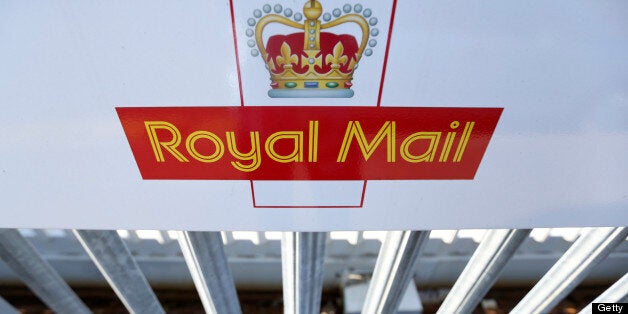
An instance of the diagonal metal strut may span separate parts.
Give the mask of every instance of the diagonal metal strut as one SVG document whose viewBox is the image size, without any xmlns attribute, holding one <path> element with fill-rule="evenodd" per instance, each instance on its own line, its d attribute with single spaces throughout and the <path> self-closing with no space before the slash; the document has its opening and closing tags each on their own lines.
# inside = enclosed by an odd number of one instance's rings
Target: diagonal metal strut
<svg viewBox="0 0 628 314">
<path fill-rule="evenodd" d="M 429 236 L 429 231 L 392 231 L 388 232 L 380 250 L 371 282 L 366 297 L 362 312 L 366 314 L 395 313 L 399 306 L 400 302 L 409 283 L 412 278 L 413 269 L 422 248 L 427 241 Z"/>
<path fill-rule="evenodd" d="M 204 307 L 206 313 L 235 314 L 240 314 L 241 310 L 236 291 L 234 282 L 228 264 L 220 232 L 190 232 L 180 231 L 178 234 L 178 240 L 183 254 Z"/>
<path fill-rule="evenodd" d="M 617 228 L 588 228 L 532 289 L 516 306 L 511 313 L 543 313 L 548 312 L 554 307 L 565 297 L 593 270 L 594 266 L 606 258 L 615 247 L 628 236 L 628 227 L 619 227 Z"/>
<path fill-rule="evenodd" d="M 127 247 L 116 231 L 104 230 L 73 230 L 75 235 L 92 260 L 130 313 L 165 313 L 161 305 L 147 281 L 144 275 Z"/>
<path fill-rule="evenodd" d="M 456 313 L 471 313 L 477 306 L 485 295 L 490 289 L 497 279 L 504 267 L 530 233 L 531 229 L 498 229 L 488 231 L 444 301 L 437 313 L 441 314 Z"/>
<path fill-rule="evenodd" d="M 0 258 L 15 272 L 22 282 L 28 286 L 46 305 L 55 312 L 60 313 L 92 313 L 54 269 L 48 264 L 28 241 L 15 229 L 0 229 Z"/>
</svg>

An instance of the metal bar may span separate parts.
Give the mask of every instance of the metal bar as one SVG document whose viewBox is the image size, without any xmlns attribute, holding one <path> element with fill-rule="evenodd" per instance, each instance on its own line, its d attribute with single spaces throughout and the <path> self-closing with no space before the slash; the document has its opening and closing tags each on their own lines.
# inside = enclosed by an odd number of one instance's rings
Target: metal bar
<svg viewBox="0 0 628 314">
<path fill-rule="evenodd" d="M 414 266 L 418 258 L 421 249 L 428 239 L 429 235 L 429 231 L 392 231 L 388 232 L 380 250 L 374 271 L 373 277 L 369 286 L 362 312 L 367 314 L 380 313 L 395 313 L 412 277 Z"/>
<path fill-rule="evenodd" d="M 351 281 L 344 285 L 343 286 L 343 313 L 348 314 L 358 314 L 363 313 L 362 310 L 369 285 L 369 281 Z M 419 314 L 423 313 L 423 309 L 420 296 L 413 279 L 410 281 L 401 299 L 402 299 L 396 313 L 413 314 Z M 348 281 L 348 276 L 344 278 Z"/>
<path fill-rule="evenodd" d="M 616 228 L 588 228 L 532 289 L 510 313 L 540 313 L 548 312 L 554 307 L 565 297 L 590 273 L 594 266 L 606 258 L 615 247 L 627 238 L 628 228 L 624 227 Z"/>
<path fill-rule="evenodd" d="M 14 307 L 1 297 L 0 298 L 0 313 L 13 314 L 19 314 L 20 312 Z"/>
<path fill-rule="evenodd" d="M 530 233 L 531 229 L 500 229 L 496 230 L 489 230 L 485 235 L 481 242 L 439 309 L 437 313 L 470 313 L 474 310 L 497 279 L 504 267 Z"/>
<path fill-rule="evenodd" d="M 59 275 L 40 255 L 31 244 L 16 229 L 0 229 L 0 257 L 6 264 L 10 268 L 15 272 L 22 282 L 28 286 L 52 311 L 59 313 L 92 313 L 87 307 L 71 289 L 67 284 Z"/>
<path fill-rule="evenodd" d="M 628 300 L 628 272 L 620 279 L 594 300 L 580 311 L 579 314 L 588 314 L 592 313 L 592 303 L 626 303 Z"/>
<path fill-rule="evenodd" d="M 182 251 L 200 297 L 206 313 L 215 313 L 240 314 L 241 310 L 236 292 L 235 285 L 228 264 L 220 232 L 189 232 L 179 231 L 178 240 Z"/>
<path fill-rule="evenodd" d="M 127 247 L 116 231 L 100 230 L 73 230 L 76 237 L 124 305 L 129 312 L 134 313 L 165 313 L 144 275 Z"/>
<path fill-rule="evenodd" d="M 159 231 L 160 235 L 162 239 L 162 244 L 167 244 L 171 242 L 172 242 L 172 240 L 169 235 L 167 231 Z"/>
<path fill-rule="evenodd" d="M 323 265 L 326 245 L 327 233 L 321 232 L 285 232 L 282 238 L 282 269 L 284 308 L 284 313 L 289 314 L 305 314 L 320 313 L 320 306 L 322 291 L 322 285 Z"/>
</svg>

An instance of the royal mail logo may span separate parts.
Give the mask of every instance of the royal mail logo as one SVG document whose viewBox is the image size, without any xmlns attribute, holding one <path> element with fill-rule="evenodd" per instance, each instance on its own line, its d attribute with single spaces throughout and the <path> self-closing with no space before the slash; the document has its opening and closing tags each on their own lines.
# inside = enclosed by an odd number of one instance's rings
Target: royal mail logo
<svg viewBox="0 0 628 314">
<path fill-rule="evenodd" d="M 175 108 L 117 108 L 118 113 L 143 178 L 148 179 L 266 180 L 381 180 L 436 179 L 473 179 L 502 110 L 498 108 L 385 108 L 349 107 L 179 107 Z"/>
<path fill-rule="evenodd" d="M 347 3 L 339 0 L 303 1 L 288 0 L 271 3 L 243 0 L 229 0 L 240 102 L 238 106 L 178 107 L 116 108 L 142 177 L 151 180 L 176 179 L 207 180 L 250 180 L 254 207 L 363 207 L 367 180 L 469 180 L 474 178 L 501 114 L 503 108 L 466 108 L 388 107 L 381 104 L 397 0 Z"/>
</svg>

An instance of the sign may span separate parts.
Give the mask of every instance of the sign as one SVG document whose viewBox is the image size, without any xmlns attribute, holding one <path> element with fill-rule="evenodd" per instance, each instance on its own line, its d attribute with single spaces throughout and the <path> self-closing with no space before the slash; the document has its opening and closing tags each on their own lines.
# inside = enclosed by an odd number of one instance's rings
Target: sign
<svg viewBox="0 0 628 314">
<path fill-rule="evenodd" d="M 141 173 L 144 179 L 268 180 L 364 180 L 473 179 L 497 122 L 502 109 L 480 108 L 389 108 L 341 107 L 181 107 L 177 108 L 118 108 L 118 112 Z"/>
<path fill-rule="evenodd" d="M 39 4 L 35 10 L 27 3 L 12 1 L 0 3 L 0 46 L 0 189 L 4 206 L 0 227 L 115 229 L 254 230 L 360 230 L 622 226 L 628 224 L 628 163 L 623 159 L 628 153 L 628 60 L 622 56 L 628 46 L 626 6 L 620 1 L 605 3 L 497 3 L 437 1 L 392 1 L 280 0 L 273 2 L 227 0 L 179 3 L 114 1 L 105 3 Z"/>
</svg>

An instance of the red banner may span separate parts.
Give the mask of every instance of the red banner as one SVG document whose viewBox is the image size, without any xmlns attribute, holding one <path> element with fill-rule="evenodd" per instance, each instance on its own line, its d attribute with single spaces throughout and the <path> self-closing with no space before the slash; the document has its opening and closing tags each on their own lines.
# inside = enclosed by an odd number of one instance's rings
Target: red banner
<svg viewBox="0 0 628 314">
<path fill-rule="evenodd" d="M 435 179 L 473 179 L 501 114 L 503 108 L 418 108 L 396 107 L 170 107 L 132 108 L 116 108 L 143 179 L 261 180 L 400 180 Z"/>
</svg>

